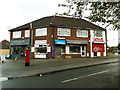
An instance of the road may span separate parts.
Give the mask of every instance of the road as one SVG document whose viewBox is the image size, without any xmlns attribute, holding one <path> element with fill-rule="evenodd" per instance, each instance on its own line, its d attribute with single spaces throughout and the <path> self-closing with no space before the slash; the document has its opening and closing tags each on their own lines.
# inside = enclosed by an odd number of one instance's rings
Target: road
<svg viewBox="0 0 120 90">
<path fill-rule="evenodd" d="M 106 64 L 94 66 L 81 68 L 77 69 L 69 70 L 55 73 L 44 75 L 42 77 L 42 75 L 34 77 L 21 78 L 17 79 L 12 79 L 7 81 L 3 81 L 2 86 L 4 88 L 118 88 L 118 76 L 119 78 L 118 73 L 118 64 L 120 64 L 120 63 L 117 62 L 117 63 Z"/>
</svg>

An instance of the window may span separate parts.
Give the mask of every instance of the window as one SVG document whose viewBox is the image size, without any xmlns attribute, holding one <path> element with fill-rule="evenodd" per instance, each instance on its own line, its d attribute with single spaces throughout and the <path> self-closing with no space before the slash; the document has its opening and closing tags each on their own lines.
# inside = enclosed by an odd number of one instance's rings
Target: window
<svg viewBox="0 0 120 90">
<path fill-rule="evenodd" d="M 81 53 L 80 46 L 78 45 L 72 45 L 74 46 L 69 46 L 70 50 L 69 53 Z"/>
<path fill-rule="evenodd" d="M 88 37 L 88 30 L 77 30 L 77 35 L 76 33 L 77 37 Z"/>
<path fill-rule="evenodd" d="M 47 28 L 38 28 L 40 29 L 36 29 L 36 36 L 46 36 L 47 34 Z"/>
<path fill-rule="evenodd" d="M 102 31 L 94 31 L 94 36 L 97 37 L 103 37 L 103 35 Z"/>
<path fill-rule="evenodd" d="M 57 35 L 60 36 L 70 36 L 70 29 L 64 28 L 58 28 L 57 31 Z"/>
<path fill-rule="evenodd" d="M 47 53 L 47 47 L 39 46 L 40 47 L 35 47 L 35 54 L 38 53 Z"/>
<path fill-rule="evenodd" d="M 25 37 L 30 37 L 30 30 L 26 30 L 25 33 Z"/>
<path fill-rule="evenodd" d="M 13 32 L 13 38 L 21 38 L 21 31 L 15 31 L 17 32 Z"/>
</svg>

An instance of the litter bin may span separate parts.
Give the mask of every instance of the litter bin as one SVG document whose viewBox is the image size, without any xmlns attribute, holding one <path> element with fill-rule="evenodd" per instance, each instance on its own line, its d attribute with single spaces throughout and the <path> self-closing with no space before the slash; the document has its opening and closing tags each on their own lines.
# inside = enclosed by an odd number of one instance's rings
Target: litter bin
<svg viewBox="0 0 120 90">
<path fill-rule="evenodd" d="M 25 66 L 29 66 L 30 64 L 30 49 L 26 49 L 25 52 Z"/>
</svg>

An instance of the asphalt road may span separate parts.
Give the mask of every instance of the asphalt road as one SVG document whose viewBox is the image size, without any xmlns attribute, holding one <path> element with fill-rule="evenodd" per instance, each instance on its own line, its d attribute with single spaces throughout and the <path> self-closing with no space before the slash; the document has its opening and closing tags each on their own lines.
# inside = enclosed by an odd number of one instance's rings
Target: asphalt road
<svg viewBox="0 0 120 90">
<path fill-rule="evenodd" d="M 42 75 L 34 77 L 22 78 L 9 80 L 7 81 L 3 81 L 2 86 L 2 88 L 118 88 L 118 76 L 119 78 L 118 73 L 118 64 L 120 64 L 120 63 L 116 62 L 118 63 L 105 64 L 96 66 L 80 68 L 78 69 L 64 71 L 50 74 L 46 75 Z"/>
</svg>

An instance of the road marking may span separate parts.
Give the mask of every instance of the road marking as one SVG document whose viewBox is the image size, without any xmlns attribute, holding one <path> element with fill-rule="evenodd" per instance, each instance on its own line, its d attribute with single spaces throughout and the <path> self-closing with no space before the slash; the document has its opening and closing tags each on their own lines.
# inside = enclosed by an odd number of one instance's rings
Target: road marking
<svg viewBox="0 0 120 90">
<path fill-rule="evenodd" d="M 8 78 L 6 77 L 0 77 L 0 82 L 8 80 Z"/>
<path fill-rule="evenodd" d="M 111 70 L 105 70 L 107 71 L 103 71 L 91 74 L 84 76 L 79 77 L 66 80 L 62 81 L 61 82 L 61 83 L 65 83 L 79 79 L 87 77 L 96 75 L 108 72 L 109 71 Z"/>
</svg>

